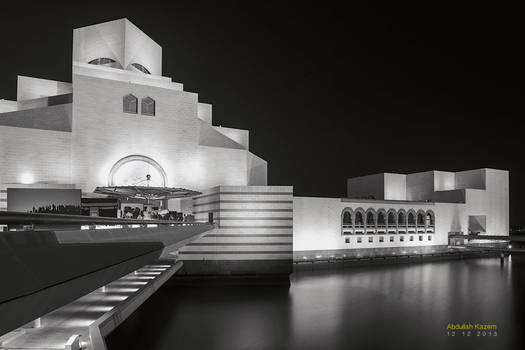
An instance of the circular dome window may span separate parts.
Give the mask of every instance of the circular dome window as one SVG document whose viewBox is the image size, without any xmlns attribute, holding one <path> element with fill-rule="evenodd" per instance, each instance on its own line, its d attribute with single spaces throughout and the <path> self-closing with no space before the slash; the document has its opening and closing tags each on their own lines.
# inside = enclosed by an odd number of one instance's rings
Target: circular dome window
<svg viewBox="0 0 525 350">
<path fill-rule="evenodd" d="M 108 177 L 108 186 L 139 186 L 162 187 L 167 187 L 167 177 L 165 172 L 161 166 L 154 160 L 148 157 L 140 155 L 133 155 L 122 158 L 112 168 Z"/>
</svg>

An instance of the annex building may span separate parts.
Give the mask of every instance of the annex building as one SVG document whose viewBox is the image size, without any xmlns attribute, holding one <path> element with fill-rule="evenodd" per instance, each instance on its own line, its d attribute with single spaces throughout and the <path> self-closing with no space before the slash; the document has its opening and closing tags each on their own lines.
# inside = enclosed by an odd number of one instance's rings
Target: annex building
<svg viewBox="0 0 525 350">
<path fill-rule="evenodd" d="M 508 171 L 485 168 L 459 172 L 433 171 L 409 174 L 383 173 L 347 179 L 347 196 L 343 198 L 294 197 L 294 250 L 296 257 L 320 253 L 328 254 L 335 251 L 362 249 L 378 249 L 387 248 L 394 252 L 402 252 L 408 247 L 441 246 L 463 244 L 463 239 L 449 239 L 450 236 L 465 235 L 479 235 L 481 243 L 482 235 L 509 236 L 509 188 Z"/>
</svg>

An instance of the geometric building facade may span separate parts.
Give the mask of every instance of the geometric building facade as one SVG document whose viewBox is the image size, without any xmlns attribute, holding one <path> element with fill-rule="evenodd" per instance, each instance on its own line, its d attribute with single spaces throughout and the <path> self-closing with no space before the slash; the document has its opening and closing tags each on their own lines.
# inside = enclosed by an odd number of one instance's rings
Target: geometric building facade
<svg viewBox="0 0 525 350">
<path fill-rule="evenodd" d="M 188 188 L 202 193 L 190 199 L 167 201 L 168 208 L 194 215 L 197 220 L 208 220 L 211 215 L 218 226 L 215 230 L 180 250 L 180 256 L 189 270 L 202 269 L 216 273 L 224 273 L 262 261 L 290 267 L 292 252 L 447 245 L 451 234 L 463 233 L 509 235 L 508 171 L 487 169 L 458 172 L 432 171 L 405 175 L 385 173 L 349 179 L 346 198 L 293 197 L 293 186 L 267 186 L 267 162 L 249 151 L 249 131 L 212 125 L 212 105 L 198 102 L 198 94 L 182 90 L 184 86 L 162 75 L 162 48 L 125 18 L 73 30 L 72 83 L 18 76 L 17 101 L 0 100 L 0 210 L 7 210 L 7 188 L 75 188 L 81 190 L 83 197 L 98 197 L 93 193 L 96 187 L 142 185 Z"/>
<path fill-rule="evenodd" d="M 145 170 L 151 170 L 151 183 L 202 190 L 219 185 L 266 185 L 266 162 L 249 151 L 249 131 L 212 126 L 212 105 L 198 102 L 198 94 L 184 91 L 182 84 L 172 82 L 170 78 L 162 77 L 162 48 L 126 19 L 122 19 L 75 30 L 73 38 L 73 65 L 72 84 L 26 77 L 18 77 L 17 101 L 0 101 L 0 191 L 11 185 L 22 184 L 72 186 L 82 189 L 85 195 L 90 195 L 97 186 L 108 186 L 110 169 L 120 160 L 133 155 L 143 156 L 123 166 L 117 176 L 120 185 L 130 184 L 145 174 Z M 154 168 L 151 159 L 162 168 L 166 178 Z"/>
<path fill-rule="evenodd" d="M 206 191 L 201 195 L 194 197 L 193 204 L 193 212 L 197 220 L 203 221 L 207 220 L 209 214 L 213 213 L 217 228 L 203 237 L 183 247 L 179 252 L 179 256 L 184 262 L 184 269 L 189 273 L 196 273 L 219 274 L 228 271 L 235 271 L 239 273 L 271 273 L 277 271 L 291 273 L 293 244 L 293 186 L 217 186 Z M 262 260 L 264 264 L 257 264 Z"/>
<path fill-rule="evenodd" d="M 73 30 L 72 83 L 18 76 L 17 101 L 0 100 L 0 210 L 7 210 L 7 188 L 81 188 L 83 197 L 100 197 L 94 191 L 97 187 L 141 185 L 185 188 L 205 193 L 229 186 L 229 190 L 216 196 L 212 204 L 207 206 L 196 203 L 196 209 L 204 208 L 207 213 L 196 213 L 198 219 L 208 220 L 208 211 L 215 214 L 214 220 L 223 222 L 236 216 L 226 228 L 214 232 L 198 245 L 188 246 L 187 260 L 223 261 L 236 260 L 279 260 L 278 265 L 286 265 L 286 273 L 290 270 L 292 254 L 291 201 L 292 186 L 267 187 L 267 162 L 249 151 L 249 131 L 217 126 L 212 124 L 212 105 L 198 102 L 198 94 L 182 90 L 184 86 L 162 75 L 162 48 L 126 18 Z M 169 209 L 194 215 L 193 198 L 166 201 Z M 285 220 L 275 219 L 275 213 L 289 215 Z M 291 212 L 281 212 L 281 199 Z M 284 193 L 283 198 L 275 199 L 275 192 Z M 230 253 L 217 255 L 217 249 Z"/>
<path fill-rule="evenodd" d="M 402 248 L 406 247 L 446 245 L 453 244 L 449 239 L 449 235 L 468 234 L 505 236 L 509 235 L 509 188 L 508 171 L 492 169 L 479 169 L 459 172 L 431 171 L 405 175 L 385 173 L 347 179 L 347 198 L 328 198 L 294 197 L 294 250 L 297 255 L 310 251 L 380 248 Z"/>
</svg>

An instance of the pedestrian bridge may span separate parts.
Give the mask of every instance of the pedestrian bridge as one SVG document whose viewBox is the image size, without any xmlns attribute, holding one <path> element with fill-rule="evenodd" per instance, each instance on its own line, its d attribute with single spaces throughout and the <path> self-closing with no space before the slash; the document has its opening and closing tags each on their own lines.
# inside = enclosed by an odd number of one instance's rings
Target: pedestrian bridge
<svg viewBox="0 0 525 350">
<path fill-rule="evenodd" d="M 45 324 L 56 324 L 56 313 L 53 323 L 41 316 L 59 312 L 64 321 L 74 315 L 67 312 L 67 306 L 83 297 L 97 298 L 96 291 L 116 283 L 139 271 L 143 277 L 156 276 L 147 271 L 162 265 L 167 272 L 160 274 L 163 278 L 139 278 L 136 282 L 142 282 L 133 295 L 134 305 L 125 307 L 128 315 L 180 268 L 182 263 L 177 261 L 173 253 L 186 244 L 201 237 L 215 226 L 210 223 L 140 220 L 49 214 L 32 214 L 12 212 L 0 212 L 0 224 L 23 230 L 0 232 L 0 271 L 3 281 L 0 291 L 0 347 L 30 348 L 35 345 L 31 340 L 35 333 L 18 328 L 33 322 L 32 326 L 43 326 L 39 331 L 46 331 Z M 68 340 L 63 333 L 54 333 L 48 326 L 46 335 L 58 334 L 61 340 L 49 348 L 64 348 Z M 108 298 L 105 293 L 99 295 L 103 301 Z M 91 348 L 91 339 L 83 339 Z M 104 325 L 107 332 L 108 320 Z"/>
</svg>

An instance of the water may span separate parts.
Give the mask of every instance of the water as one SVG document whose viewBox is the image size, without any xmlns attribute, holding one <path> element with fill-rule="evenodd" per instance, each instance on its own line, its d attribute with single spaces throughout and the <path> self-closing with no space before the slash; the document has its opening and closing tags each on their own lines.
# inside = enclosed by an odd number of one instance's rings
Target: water
<svg viewBox="0 0 525 350">
<path fill-rule="evenodd" d="M 106 339 L 109 350 L 124 349 L 182 349 L 377 349 L 522 349 L 525 305 L 525 257 L 512 257 L 511 262 L 502 268 L 497 258 L 461 260 L 420 264 L 364 267 L 301 272 L 293 274 L 291 287 L 232 286 L 192 287 L 164 286 Z M 473 330 L 469 336 L 458 331 L 454 337 L 447 335 L 446 327 L 448 323 L 497 324 L 497 335 L 482 335 Z"/>
</svg>

